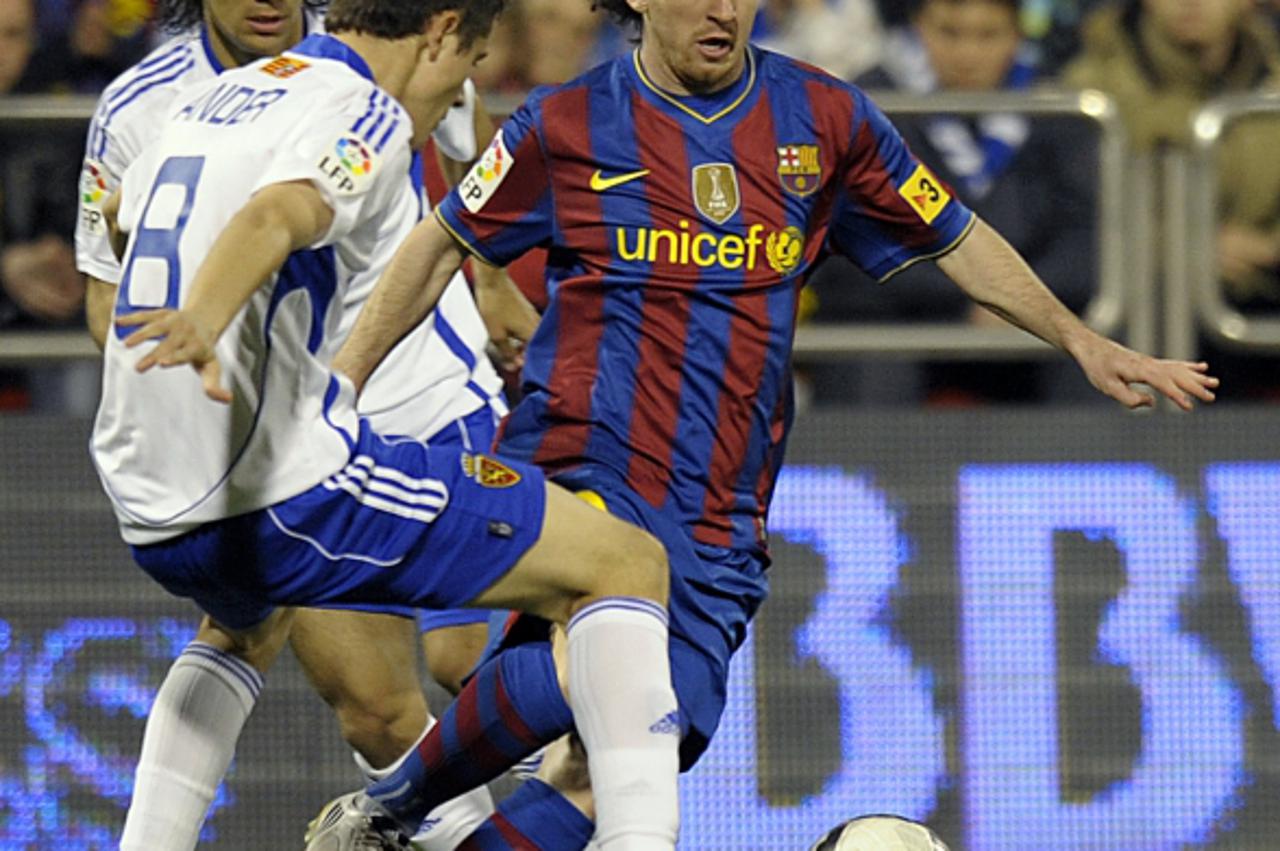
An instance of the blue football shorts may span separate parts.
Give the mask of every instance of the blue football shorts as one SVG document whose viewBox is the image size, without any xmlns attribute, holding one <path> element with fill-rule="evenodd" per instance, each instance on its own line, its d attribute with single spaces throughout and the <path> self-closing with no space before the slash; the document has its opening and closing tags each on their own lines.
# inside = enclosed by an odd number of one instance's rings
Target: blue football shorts
<svg viewBox="0 0 1280 851">
<path fill-rule="evenodd" d="M 665 545 L 671 573 L 669 608 L 669 648 L 673 684 L 679 704 L 683 734 L 681 746 L 681 771 L 690 769 L 704 752 L 720 722 L 726 700 L 730 658 L 746 638 L 747 626 L 768 593 L 767 558 L 758 553 L 697 543 L 678 521 L 650 505 L 613 472 L 600 466 L 585 466 L 553 477 L 554 481 L 614 515 L 650 532 Z M 505 620 L 491 619 L 491 626 L 499 625 L 504 634 L 492 641 L 487 657 L 516 642 L 546 640 L 547 625 L 535 618 L 522 616 Z"/>
<path fill-rule="evenodd" d="M 538 468 L 461 449 L 375 435 L 364 422 L 349 463 L 315 487 L 269 508 L 210 523 L 171 540 L 132 548 L 136 563 L 173 594 L 190 598 L 226 628 L 244 629 L 263 621 L 276 606 L 331 607 L 372 606 L 449 609 L 463 606 L 507 573 L 540 536 L 546 500 L 545 479 Z"/>
</svg>

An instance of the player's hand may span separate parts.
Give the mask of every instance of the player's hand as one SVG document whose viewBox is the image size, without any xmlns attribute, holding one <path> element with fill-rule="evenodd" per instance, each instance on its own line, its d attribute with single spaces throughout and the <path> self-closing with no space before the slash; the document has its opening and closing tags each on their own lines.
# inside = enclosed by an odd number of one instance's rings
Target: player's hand
<svg viewBox="0 0 1280 851">
<path fill-rule="evenodd" d="M 180 310 L 158 309 L 134 312 L 117 318 L 116 325 L 125 328 L 137 327 L 123 340 L 125 347 L 132 348 L 150 340 L 160 340 L 154 349 L 138 361 L 135 368 L 139 372 L 145 372 L 155 366 L 168 367 L 190 364 L 200 375 L 205 393 L 209 398 L 222 403 L 230 403 L 233 395 L 221 385 L 221 368 L 215 352 L 216 334 L 206 328 L 192 315 Z"/>
<path fill-rule="evenodd" d="M 540 321 L 539 314 L 505 271 L 490 267 L 481 273 L 482 264 L 477 264 L 475 294 L 477 306 L 485 324 L 500 367 L 505 370 L 517 371 L 524 366 L 524 348 Z"/>
<path fill-rule="evenodd" d="M 64 322 L 75 317 L 83 306 L 85 289 L 84 280 L 76 268 L 73 249 L 69 243 L 57 236 L 47 234 L 33 241 L 11 244 L 0 250 L 0 284 L 16 304 L 29 315 L 52 322 Z"/>
<path fill-rule="evenodd" d="M 1157 359 L 1129 349 L 1103 337 L 1097 337 L 1077 358 L 1091 383 L 1098 389 L 1131 409 L 1154 406 L 1156 400 L 1151 394 L 1133 388 L 1131 384 L 1145 384 L 1169 399 L 1184 410 L 1192 410 L 1195 398 L 1207 404 L 1215 399 L 1214 389 L 1219 385 L 1219 379 L 1209 375 L 1207 363 Z"/>
</svg>

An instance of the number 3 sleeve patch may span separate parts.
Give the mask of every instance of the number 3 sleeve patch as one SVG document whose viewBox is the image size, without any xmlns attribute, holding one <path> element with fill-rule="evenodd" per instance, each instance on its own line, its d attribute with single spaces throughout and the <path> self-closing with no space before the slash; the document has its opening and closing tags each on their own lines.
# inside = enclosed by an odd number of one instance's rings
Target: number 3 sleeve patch
<svg viewBox="0 0 1280 851">
<path fill-rule="evenodd" d="M 943 185 L 923 164 L 917 166 L 908 179 L 897 191 L 916 212 L 926 224 L 931 224 L 952 199 Z"/>
</svg>

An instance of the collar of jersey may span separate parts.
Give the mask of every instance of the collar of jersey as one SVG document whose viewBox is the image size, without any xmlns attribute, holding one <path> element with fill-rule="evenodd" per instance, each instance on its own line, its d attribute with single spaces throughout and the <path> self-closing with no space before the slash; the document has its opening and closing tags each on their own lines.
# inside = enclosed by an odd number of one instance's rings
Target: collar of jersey
<svg viewBox="0 0 1280 851">
<path fill-rule="evenodd" d="M 749 44 L 746 51 L 746 72 L 731 86 L 710 96 L 679 96 L 662 89 L 650 79 L 641 62 L 638 47 L 632 54 L 633 66 L 641 84 L 666 103 L 706 124 L 710 124 L 730 113 L 745 100 L 754 88 L 756 77 L 756 61 L 753 49 Z"/>
<path fill-rule="evenodd" d="M 226 69 L 218 58 L 211 43 L 207 26 L 202 25 L 200 28 L 200 41 L 208 61 L 215 73 L 220 74 L 226 70 Z M 307 36 L 307 31 L 310 22 L 307 14 L 303 14 L 303 27 L 304 37 Z M 292 51 L 296 53 L 296 49 Z"/>
<path fill-rule="evenodd" d="M 371 69 L 358 53 L 334 37 L 326 34 L 313 34 L 288 51 L 290 53 L 335 60 L 344 63 L 371 82 L 375 82 Z"/>
<path fill-rule="evenodd" d="M 215 53 L 209 37 L 207 26 L 200 26 L 200 41 L 208 61 L 216 74 L 221 74 L 225 69 Z"/>
</svg>

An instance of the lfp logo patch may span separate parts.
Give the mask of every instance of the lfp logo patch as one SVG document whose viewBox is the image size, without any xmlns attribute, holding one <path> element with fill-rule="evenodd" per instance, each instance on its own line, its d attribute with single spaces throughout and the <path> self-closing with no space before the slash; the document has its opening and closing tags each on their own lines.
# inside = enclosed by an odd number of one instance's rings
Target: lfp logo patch
<svg viewBox="0 0 1280 851">
<path fill-rule="evenodd" d="M 101 207 L 112 189 L 105 167 L 97 160 L 85 159 L 80 179 L 80 191 L 81 197 L 80 214 L 83 225 L 87 232 L 96 235 L 102 235 L 107 232 L 106 223 Z"/>
<path fill-rule="evenodd" d="M 500 128 L 482 156 L 459 186 L 459 191 L 464 204 L 471 213 L 477 213 L 498 188 L 509 173 L 515 161 L 505 144 L 503 133 Z"/>
<path fill-rule="evenodd" d="M 373 152 L 358 139 L 351 137 L 346 137 L 341 139 L 336 143 L 335 150 L 340 162 L 346 170 L 355 176 L 359 177 L 369 175 L 373 170 Z"/>
<path fill-rule="evenodd" d="M 361 191 L 370 180 L 378 165 L 378 156 L 364 141 L 352 135 L 343 135 L 336 140 L 331 151 L 323 156 L 317 165 L 331 186 L 341 194 L 353 194 Z"/>
<path fill-rule="evenodd" d="M 84 162 L 81 178 L 81 201 L 85 204 L 98 205 L 104 200 L 109 191 L 106 175 L 101 164 L 91 159 Z"/>
</svg>

